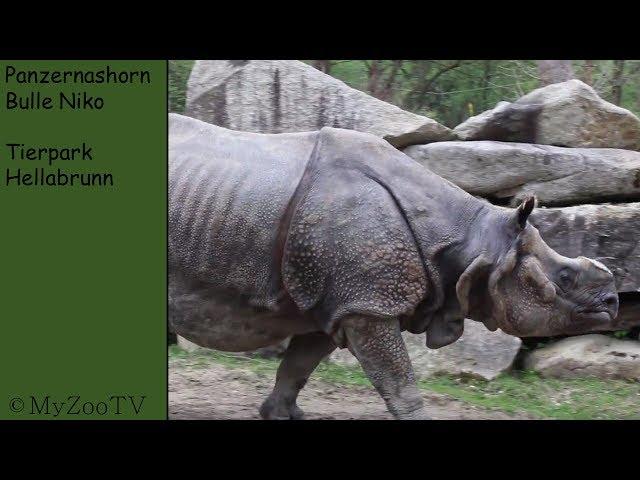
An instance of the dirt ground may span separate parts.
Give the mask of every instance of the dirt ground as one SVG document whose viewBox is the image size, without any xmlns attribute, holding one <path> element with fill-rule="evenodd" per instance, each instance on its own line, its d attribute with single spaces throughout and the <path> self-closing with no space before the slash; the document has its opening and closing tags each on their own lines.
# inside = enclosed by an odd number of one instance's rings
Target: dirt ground
<svg viewBox="0 0 640 480">
<path fill-rule="evenodd" d="M 169 365 L 169 418 L 177 420 L 184 419 L 200 420 L 205 419 L 217 420 L 228 419 L 259 419 L 258 408 L 272 389 L 273 378 L 250 371 L 212 363 L 205 368 L 195 368 L 186 363 L 173 361 Z M 372 388 L 328 384 L 312 377 L 299 396 L 298 404 L 305 412 L 307 419 L 328 419 L 341 420 L 345 419 L 384 420 L 392 419 L 382 400 Z M 512 416 L 502 412 L 486 410 L 440 394 L 423 392 L 425 403 L 433 419 L 521 419 L 532 418 L 525 415 Z"/>
</svg>

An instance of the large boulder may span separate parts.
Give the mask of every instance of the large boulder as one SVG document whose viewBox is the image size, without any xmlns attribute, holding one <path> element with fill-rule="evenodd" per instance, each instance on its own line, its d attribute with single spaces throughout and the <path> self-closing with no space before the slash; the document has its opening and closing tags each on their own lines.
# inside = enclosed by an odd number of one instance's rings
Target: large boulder
<svg viewBox="0 0 640 480">
<path fill-rule="evenodd" d="M 188 83 L 186 115 L 217 125 L 232 129 L 263 133 L 274 133 L 318 130 L 325 125 L 371 133 L 385 139 L 398 148 L 413 144 L 447 140 L 455 138 L 450 129 L 429 118 L 411 113 L 352 88 L 340 81 L 300 61 L 286 60 L 204 61 L 195 61 Z"/>
<path fill-rule="evenodd" d="M 640 119 L 629 111 L 605 101 L 598 96 L 594 89 L 582 82 L 576 79 L 550 85 L 535 90 L 512 103 L 501 102 L 494 109 L 470 118 L 455 128 L 454 132 L 463 140 L 494 140 L 553 145 L 571 147 L 600 148 L 616 148 L 640 150 Z"/>
<path fill-rule="evenodd" d="M 546 377 L 569 378 L 592 376 L 603 378 L 619 378 L 633 380 L 640 380 L 640 342 L 633 340 L 621 340 L 605 335 L 592 334 L 576 337 L 567 338 L 542 348 L 534 350 L 524 358 L 524 369 L 533 370 Z"/>
<path fill-rule="evenodd" d="M 535 193 L 541 205 L 555 206 L 608 201 L 640 200 L 640 152 L 619 149 L 571 148 L 492 141 L 451 141 L 409 146 L 402 151 L 426 167 L 472 194 L 490 198 L 515 205 L 528 193 Z"/>
<path fill-rule="evenodd" d="M 506 334 L 499 330 L 492 332 L 486 329 L 483 324 L 469 320 L 465 320 L 464 333 L 456 343 L 434 350 L 425 347 L 425 335 L 415 335 L 408 332 L 403 332 L 403 337 L 413 365 L 416 378 L 427 378 L 436 374 L 466 375 L 489 380 L 496 378 L 499 374 L 510 369 L 521 346 L 521 339 Z M 345 348 L 336 351 L 329 357 L 329 361 L 341 364 L 352 365 L 358 364 L 356 358 Z"/>
<path fill-rule="evenodd" d="M 539 208 L 534 210 L 528 220 L 537 227 L 547 244 L 562 255 L 573 257 L 581 255 L 598 259 L 613 272 L 618 292 L 640 292 L 640 202 L 625 204 L 580 205 L 562 208 Z"/>
</svg>

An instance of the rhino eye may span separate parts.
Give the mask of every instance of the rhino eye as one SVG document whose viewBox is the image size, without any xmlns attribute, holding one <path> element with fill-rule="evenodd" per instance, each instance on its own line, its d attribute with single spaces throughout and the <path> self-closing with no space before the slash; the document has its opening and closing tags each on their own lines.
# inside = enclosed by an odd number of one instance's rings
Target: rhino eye
<svg viewBox="0 0 640 480">
<path fill-rule="evenodd" d="M 558 276 L 559 284 L 563 289 L 570 288 L 572 285 L 575 277 L 574 272 L 568 269 L 564 269 L 560 271 Z"/>
</svg>

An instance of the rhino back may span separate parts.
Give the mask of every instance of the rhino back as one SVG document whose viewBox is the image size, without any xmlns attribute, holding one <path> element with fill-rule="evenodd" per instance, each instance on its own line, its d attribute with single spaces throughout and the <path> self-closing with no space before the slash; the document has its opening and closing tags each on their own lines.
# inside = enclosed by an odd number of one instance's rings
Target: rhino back
<svg viewBox="0 0 640 480">
<path fill-rule="evenodd" d="M 279 286 L 277 248 L 282 222 L 289 202 L 301 178 L 315 142 L 316 133 L 265 135 L 236 132 L 178 115 L 171 115 L 169 142 L 169 260 L 170 272 L 179 272 L 182 276 L 203 282 L 250 297 L 254 304 L 271 305 L 278 296 Z"/>
</svg>

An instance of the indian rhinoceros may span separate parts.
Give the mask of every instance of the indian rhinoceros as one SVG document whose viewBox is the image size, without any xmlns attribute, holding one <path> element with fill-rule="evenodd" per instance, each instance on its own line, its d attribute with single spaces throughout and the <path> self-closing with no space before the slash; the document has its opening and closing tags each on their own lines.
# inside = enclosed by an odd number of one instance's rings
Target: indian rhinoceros
<svg viewBox="0 0 640 480">
<path fill-rule="evenodd" d="M 169 143 L 169 313 L 174 332 L 199 345 L 226 351 L 246 351 L 273 344 L 292 336 L 277 373 L 275 387 L 259 411 L 264 419 L 298 419 L 303 415 L 295 400 L 318 363 L 337 347 L 350 349 L 396 419 L 427 418 L 401 332 L 426 333 L 426 347 L 438 348 L 456 341 L 462 334 L 465 316 L 516 336 L 547 336 L 613 329 L 619 303 L 611 272 L 595 259 L 562 257 L 548 246 L 527 219 L 536 200 L 528 197 L 517 209 L 498 207 L 475 197 L 433 173 L 381 139 L 366 133 L 326 127 L 311 133 L 261 134 L 233 131 L 171 113 Z"/>
</svg>

